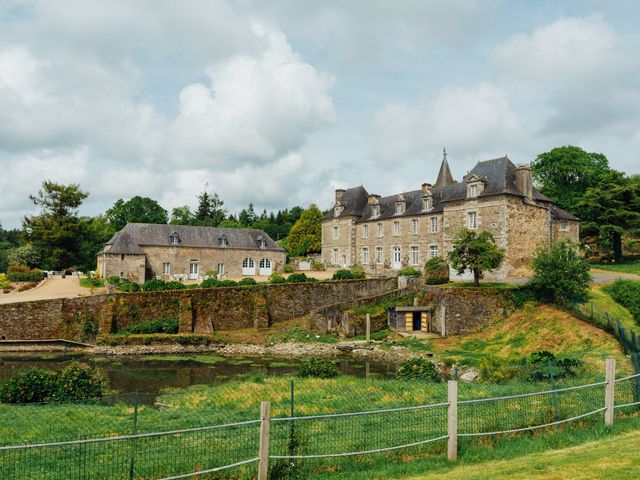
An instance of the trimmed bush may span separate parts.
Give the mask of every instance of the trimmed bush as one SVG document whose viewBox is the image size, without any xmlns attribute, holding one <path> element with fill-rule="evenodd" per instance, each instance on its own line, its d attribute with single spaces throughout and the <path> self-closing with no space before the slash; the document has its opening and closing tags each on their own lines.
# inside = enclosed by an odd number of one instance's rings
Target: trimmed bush
<svg viewBox="0 0 640 480">
<path fill-rule="evenodd" d="M 313 280 L 308 277 L 307 277 L 305 273 L 294 273 L 290 275 L 289 275 L 286 280 L 289 283 L 299 283 L 311 281 Z"/>
<path fill-rule="evenodd" d="M 300 366 L 298 372 L 298 377 L 332 378 L 338 376 L 340 372 L 335 363 L 329 360 L 320 358 L 310 358 L 310 359 L 303 361 Z"/>
<path fill-rule="evenodd" d="M 120 277 L 116 276 L 111 276 L 107 278 L 108 285 L 109 284 L 115 286 L 119 285 L 121 282 L 121 281 Z"/>
<path fill-rule="evenodd" d="M 351 269 L 352 278 L 355 279 L 364 279 L 365 277 L 365 273 L 364 268 L 362 265 L 356 264 Z"/>
<path fill-rule="evenodd" d="M 219 286 L 223 287 L 227 287 L 238 286 L 238 282 L 234 281 L 235 280 L 230 280 L 226 279 L 228 280 L 223 280 L 221 281 Z"/>
<path fill-rule="evenodd" d="M 116 285 L 116 290 L 124 292 L 137 292 L 141 291 L 141 287 L 140 284 L 127 280 L 125 280 Z"/>
<path fill-rule="evenodd" d="M 31 269 L 25 266 L 20 266 L 12 265 L 7 268 L 7 279 L 11 282 L 39 282 L 43 280 L 45 276 L 44 272 L 40 270 L 36 269 Z"/>
<path fill-rule="evenodd" d="M 426 263 L 424 268 L 426 284 L 432 285 L 439 284 L 444 284 L 449 282 L 449 263 L 442 257 L 437 256 L 429 259 Z"/>
<path fill-rule="evenodd" d="M 132 334 L 148 334 L 159 333 L 174 334 L 178 333 L 178 320 L 172 317 L 166 317 L 168 318 L 134 324 L 126 328 L 121 330 L 121 333 Z"/>
<path fill-rule="evenodd" d="M 202 288 L 212 288 L 219 287 L 220 285 L 220 281 L 215 278 L 209 278 L 205 280 L 200 284 L 201 289 Z"/>
<path fill-rule="evenodd" d="M 241 279 L 238 283 L 239 286 L 248 286 L 257 285 L 257 283 L 255 279 L 248 277 Z"/>
<path fill-rule="evenodd" d="M 293 273 L 295 270 L 295 268 L 293 264 L 290 264 L 288 263 L 284 265 L 282 269 L 284 273 Z"/>
<path fill-rule="evenodd" d="M 146 292 L 147 291 L 160 291 L 165 290 L 165 283 L 163 280 L 157 279 L 150 279 L 152 280 L 147 280 L 142 286 L 142 290 Z"/>
<path fill-rule="evenodd" d="M 181 282 L 177 281 L 169 281 L 165 283 L 164 289 L 167 290 L 176 290 L 183 289 L 187 288 L 187 286 Z"/>
<path fill-rule="evenodd" d="M 286 280 L 281 273 L 277 272 L 274 272 L 269 278 L 269 283 L 276 284 L 282 283 L 286 283 Z"/>
<path fill-rule="evenodd" d="M 408 379 L 432 382 L 441 382 L 441 377 L 434 364 L 428 360 L 423 358 L 413 358 L 405 361 L 399 366 L 396 372 L 396 378 L 401 379 Z"/>
<path fill-rule="evenodd" d="M 340 269 L 333 273 L 332 280 L 341 280 L 354 279 L 353 274 L 350 270 L 344 269 Z"/>
<path fill-rule="evenodd" d="M 629 310 L 638 325 L 640 325 L 640 281 L 634 280 L 628 280 L 618 279 L 613 284 L 602 287 L 606 292 L 610 294 L 615 301 Z"/>
<path fill-rule="evenodd" d="M 56 401 L 70 401 L 101 397 L 105 389 L 105 381 L 94 371 L 78 364 L 73 364 L 57 372 L 51 372 L 35 368 L 16 373 L 6 382 L 0 386 L 0 401 L 4 403 L 30 403 Z"/>
<path fill-rule="evenodd" d="M 403 269 L 398 272 L 398 276 L 421 276 L 422 274 L 420 271 L 414 268 L 407 268 Z"/>
</svg>

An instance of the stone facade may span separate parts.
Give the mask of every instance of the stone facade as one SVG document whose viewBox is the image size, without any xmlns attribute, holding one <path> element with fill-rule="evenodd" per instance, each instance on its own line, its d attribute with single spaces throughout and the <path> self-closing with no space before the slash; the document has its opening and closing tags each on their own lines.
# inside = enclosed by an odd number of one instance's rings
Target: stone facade
<svg viewBox="0 0 640 480">
<path fill-rule="evenodd" d="M 548 247 L 551 243 L 563 238 L 579 242 L 579 226 L 578 219 L 552 205 L 548 199 L 533 188 L 530 169 L 526 166 L 517 167 L 506 157 L 479 163 L 460 183 L 453 182 L 445 156 L 436 185 L 423 184 L 420 190 L 384 197 L 368 194 L 363 187 L 336 191 L 335 205 L 324 218 L 322 226 L 322 262 L 329 267 L 349 268 L 357 264 L 362 265 L 369 274 L 384 275 L 403 268 L 411 267 L 422 269 L 427 260 L 434 256 L 446 256 L 452 248 L 454 240 L 463 228 L 491 231 L 498 246 L 505 249 L 506 259 L 501 268 L 485 274 L 486 279 L 501 279 L 529 274 L 531 259 L 537 247 Z"/>
<path fill-rule="evenodd" d="M 218 272 L 219 278 L 244 276 L 267 275 L 279 270 L 286 261 L 286 252 L 277 246 L 267 234 L 259 230 L 239 229 L 221 229 L 210 227 L 197 227 L 162 225 L 129 224 L 106 244 L 104 249 L 97 257 L 97 274 L 106 277 L 116 276 L 141 283 L 152 278 L 158 278 L 166 280 L 195 280 L 200 281 L 210 272 Z"/>
</svg>

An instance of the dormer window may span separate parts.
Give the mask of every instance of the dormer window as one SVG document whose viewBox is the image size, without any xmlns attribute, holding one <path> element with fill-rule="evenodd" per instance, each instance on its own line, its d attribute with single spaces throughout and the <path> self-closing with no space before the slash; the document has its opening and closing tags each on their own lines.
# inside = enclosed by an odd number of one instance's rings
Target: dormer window
<svg viewBox="0 0 640 480">
<path fill-rule="evenodd" d="M 267 244 L 266 239 L 262 236 L 258 238 L 258 244 L 259 248 L 266 248 Z"/>
<path fill-rule="evenodd" d="M 229 243 L 228 240 L 225 235 L 223 235 L 218 238 L 218 245 L 222 247 L 224 247 L 228 246 Z"/>
<path fill-rule="evenodd" d="M 180 243 L 180 239 L 177 233 L 175 232 L 170 235 L 169 240 L 171 245 L 179 245 Z"/>
<path fill-rule="evenodd" d="M 467 198 L 477 198 L 481 194 L 484 189 L 486 179 L 477 175 L 473 174 L 465 179 L 467 186 Z"/>
<path fill-rule="evenodd" d="M 404 197 L 405 196 L 399 195 L 397 198 L 395 205 L 395 215 L 402 214 L 406 211 L 406 201 Z"/>
<path fill-rule="evenodd" d="M 336 204 L 334 208 L 334 216 L 336 217 L 340 215 L 343 212 L 344 208 L 341 204 Z"/>
<path fill-rule="evenodd" d="M 378 217 L 380 214 L 380 206 L 378 205 L 373 205 L 372 208 L 372 217 Z"/>
<path fill-rule="evenodd" d="M 430 197 L 423 197 L 422 200 L 422 210 L 425 211 L 431 210 L 433 207 L 433 201 L 432 197 L 428 196 Z"/>
<path fill-rule="evenodd" d="M 470 185 L 470 197 L 477 197 L 478 195 L 478 185 L 476 184 L 472 184 L 474 185 Z"/>
</svg>

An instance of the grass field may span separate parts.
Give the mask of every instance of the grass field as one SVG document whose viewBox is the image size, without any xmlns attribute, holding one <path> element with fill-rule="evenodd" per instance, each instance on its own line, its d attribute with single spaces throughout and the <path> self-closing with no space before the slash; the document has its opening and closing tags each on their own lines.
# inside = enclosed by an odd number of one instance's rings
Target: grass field
<svg viewBox="0 0 640 480">
<path fill-rule="evenodd" d="M 640 275 L 640 261 L 630 261 L 625 263 L 615 264 L 603 264 L 595 263 L 591 264 L 591 268 L 594 269 L 617 272 L 628 273 Z"/>
</svg>

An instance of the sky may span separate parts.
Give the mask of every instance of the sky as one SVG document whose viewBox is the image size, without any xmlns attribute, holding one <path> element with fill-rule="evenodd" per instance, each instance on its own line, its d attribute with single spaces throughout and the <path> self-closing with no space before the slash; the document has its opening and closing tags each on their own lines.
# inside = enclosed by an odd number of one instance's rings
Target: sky
<svg viewBox="0 0 640 480">
<path fill-rule="evenodd" d="M 606 154 L 613 168 L 639 174 L 640 170 L 640 1 L 414 0 L 322 0 L 182 0 L 26 1 L 0 0 L 0 225 L 19 228 L 23 217 L 37 212 L 28 197 L 37 192 L 43 180 L 80 184 L 90 195 L 80 209 L 83 215 L 100 215 L 118 199 L 139 195 L 152 197 L 168 210 L 181 205 L 196 206 L 196 195 L 204 190 L 218 193 L 233 214 L 252 202 L 259 212 L 315 203 L 325 210 L 333 204 L 334 189 L 362 185 L 371 193 L 387 195 L 419 188 L 423 182 L 435 182 L 444 147 L 455 178 L 460 179 L 477 161 L 507 155 L 516 163 L 529 163 L 540 153 L 568 144 Z"/>
</svg>

